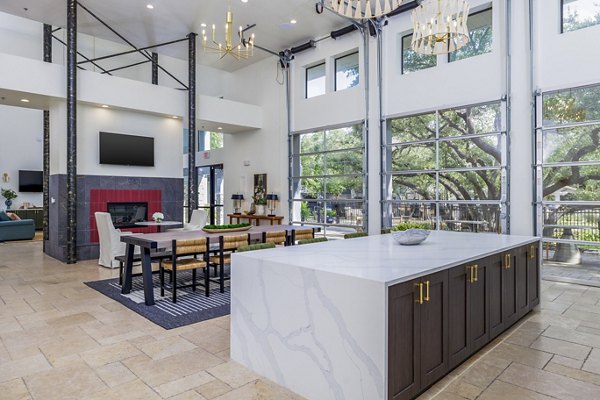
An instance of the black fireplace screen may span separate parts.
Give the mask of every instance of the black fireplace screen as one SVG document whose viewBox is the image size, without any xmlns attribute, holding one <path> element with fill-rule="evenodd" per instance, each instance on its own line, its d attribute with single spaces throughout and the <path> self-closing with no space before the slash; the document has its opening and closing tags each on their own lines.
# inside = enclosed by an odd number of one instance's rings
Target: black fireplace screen
<svg viewBox="0 0 600 400">
<path fill-rule="evenodd" d="M 148 204 L 145 202 L 114 202 L 110 203 L 107 203 L 107 212 L 111 214 L 112 221 L 115 228 L 127 228 L 136 227 L 135 223 L 140 222 L 147 221 L 147 216 Z"/>
</svg>

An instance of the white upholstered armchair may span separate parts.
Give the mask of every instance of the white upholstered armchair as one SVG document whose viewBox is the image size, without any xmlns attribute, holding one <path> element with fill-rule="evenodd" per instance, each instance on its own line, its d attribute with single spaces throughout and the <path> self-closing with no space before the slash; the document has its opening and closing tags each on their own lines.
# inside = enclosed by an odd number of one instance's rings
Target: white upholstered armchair
<svg viewBox="0 0 600 400">
<path fill-rule="evenodd" d="M 199 230 L 203 228 L 206 224 L 207 220 L 207 214 L 205 210 L 195 209 L 192 213 L 189 223 L 184 223 L 183 228 L 168 229 L 171 231 L 182 231 Z"/>
<path fill-rule="evenodd" d="M 110 268 L 119 268 L 119 263 L 115 259 L 116 256 L 125 255 L 126 244 L 120 241 L 121 236 L 134 234 L 131 232 L 122 232 L 114 227 L 109 213 L 103 212 L 96 212 L 95 216 L 100 245 L 100 253 L 98 263 L 99 265 Z"/>
</svg>

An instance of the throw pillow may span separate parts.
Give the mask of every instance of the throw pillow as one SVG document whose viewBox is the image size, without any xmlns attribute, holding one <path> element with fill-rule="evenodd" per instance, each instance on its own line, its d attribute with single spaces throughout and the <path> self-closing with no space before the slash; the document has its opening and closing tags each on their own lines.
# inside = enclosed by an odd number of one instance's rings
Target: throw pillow
<svg viewBox="0 0 600 400">
<path fill-rule="evenodd" d="M 0 222 L 9 221 L 11 221 L 11 219 L 4 211 L 0 211 Z"/>
<path fill-rule="evenodd" d="M 11 220 L 16 221 L 21 220 L 21 219 L 17 214 L 13 213 L 7 213 L 8 216 Z"/>
</svg>

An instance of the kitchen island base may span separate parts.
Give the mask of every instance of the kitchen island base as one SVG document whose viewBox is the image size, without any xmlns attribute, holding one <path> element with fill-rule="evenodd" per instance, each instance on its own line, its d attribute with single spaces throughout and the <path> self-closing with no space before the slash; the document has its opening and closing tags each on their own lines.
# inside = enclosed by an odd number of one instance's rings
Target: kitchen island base
<svg viewBox="0 0 600 400">
<path fill-rule="evenodd" d="M 417 396 L 516 322 L 539 303 L 539 238 L 528 237 L 440 232 L 432 232 L 429 240 L 417 247 L 397 246 L 389 235 L 384 235 L 233 255 L 232 271 L 231 358 L 279 384 L 309 399 L 410 399 Z"/>
</svg>

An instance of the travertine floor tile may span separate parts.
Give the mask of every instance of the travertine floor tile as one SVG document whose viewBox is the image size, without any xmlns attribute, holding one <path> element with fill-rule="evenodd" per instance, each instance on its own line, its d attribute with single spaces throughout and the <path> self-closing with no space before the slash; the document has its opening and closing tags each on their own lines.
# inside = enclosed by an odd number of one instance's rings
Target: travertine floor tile
<svg viewBox="0 0 600 400">
<path fill-rule="evenodd" d="M 34 356 L 14 361 L 10 361 L 2 364 L 0 364 L 0 382 L 4 382 L 18 378 L 24 377 L 36 373 L 49 370 L 52 368 L 43 354 L 40 353 Z"/>
<path fill-rule="evenodd" d="M 201 394 L 207 399 L 209 400 L 222 395 L 232 390 L 232 387 L 221 381 L 217 379 L 200 386 L 194 389 Z"/>
<path fill-rule="evenodd" d="M 197 392 L 192 390 L 185 392 L 175 396 L 169 398 L 169 400 L 207 400 L 206 398 L 201 395 Z"/>
<path fill-rule="evenodd" d="M 204 371 L 202 371 L 197 373 L 190 375 L 181 378 L 161 385 L 155 388 L 155 391 L 159 393 L 164 398 L 168 398 L 190 390 L 215 380 L 215 378 Z"/>
<path fill-rule="evenodd" d="M 582 366 L 584 362 L 583 360 L 578 360 L 558 355 L 556 355 L 551 359 L 551 363 L 557 364 L 571 368 L 577 369 L 581 369 Z"/>
<path fill-rule="evenodd" d="M 82 353 L 81 356 L 86 362 L 88 364 L 93 367 L 97 367 L 136 356 L 142 353 L 134 346 L 127 342 L 121 342 L 116 344 L 107 346 L 99 347 L 93 350 Z"/>
<path fill-rule="evenodd" d="M 84 398 L 107 387 L 98 376 L 85 363 L 81 362 L 64 368 L 55 368 L 49 371 L 28 376 L 24 378 L 26 384 L 35 400 L 36 399 L 53 400 L 62 400 L 70 398 Z"/>
<path fill-rule="evenodd" d="M 588 358 L 584 363 L 582 369 L 586 371 L 592 372 L 598 374 L 600 374 L 600 349 L 593 349 Z"/>
<path fill-rule="evenodd" d="M 152 342 L 139 346 L 140 350 L 142 351 L 154 360 L 159 360 L 176 354 L 194 349 L 196 346 L 190 342 L 178 336 L 168 337 L 168 338 Z"/>
<path fill-rule="evenodd" d="M 500 358 L 510 361 L 517 362 L 526 365 L 532 366 L 537 368 L 541 368 L 552 358 L 552 354 L 529 348 L 506 343 L 503 343 L 490 352 L 493 357 Z"/>
<path fill-rule="evenodd" d="M 10 381 L 0 384 L 0 398 L 6 399 L 17 400 L 26 400 L 31 399 L 29 392 L 22 379 L 15 379 Z"/>
<path fill-rule="evenodd" d="M 577 399 L 586 400 L 600 398 L 600 387 L 593 384 L 576 380 L 568 377 L 519 364 L 513 363 L 503 372 L 499 379 L 505 382 L 509 383 L 546 395 L 562 399 Z"/>
<path fill-rule="evenodd" d="M 492 383 L 481 395 L 477 400 L 550 400 L 554 400 L 555 398 L 543 395 L 527 389 L 497 380 Z"/>
<path fill-rule="evenodd" d="M 133 373 L 120 362 L 116 362 L 104 365 L 95 369 L 95 371 L 98 375 L 108 387 L 114 387 L 129 382 L 136 380 L 137 378 Z"/>
<path fill-rule="evenodd" d="M 547 371 L 558 374 L 572 378 L 578 380 L 595 384 L 600 386 L 600 375 L 593 373 L 584 371 L 579 369 L 573 368 L 555 363 L 551 362 L 543 369 Z"/>
<path fill-rule="evenodd" d="M 536 349 L 580 360 L 585 360 L 590 352 L 592 347 L 585 346 L 548 337 L 542 336 L 532 343 L 530 347 Z"/>
<path fill-rule="evenodd" d="M 207 370 L 208 373 L 232 387 L 239 387 L 256 380 L 260 378 L 260 377 L 234 361 L 228 361 L 228 362 L 220 364 Z"/>
<path fill-rule="evenodd" d="M 549 327 L 545 332 L 544 330 L 543 336 L 566 341 L 592 347 L 600 347 L 600 336 L 592 334 L 579 332 L 574 330 L 561 327 L 553 326 Z"/>
<path fill-rule="evenodd" d="M 100 391 L 86 397 L 86 400 L 160 400 L 161 398 L 154 390 L 140 380 L 138 378 L 137 380 L 130 382 L 111 388 Z"/>
<path fill-rule="evenodd" d="M 298 400 L 303 399 L 297 395 L 282 388 L 266 382 L 263 380 L 259 380 L 247 384 L 241 387 L 216 398 L 219 400 L 234 400 L 249 399 L 272 400 Z"/>
</svg>

